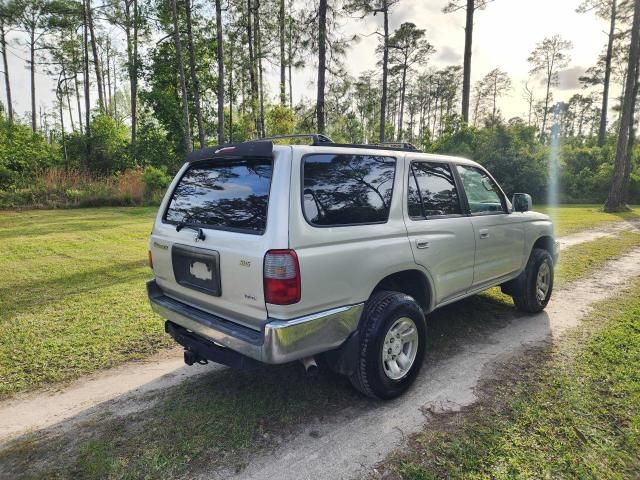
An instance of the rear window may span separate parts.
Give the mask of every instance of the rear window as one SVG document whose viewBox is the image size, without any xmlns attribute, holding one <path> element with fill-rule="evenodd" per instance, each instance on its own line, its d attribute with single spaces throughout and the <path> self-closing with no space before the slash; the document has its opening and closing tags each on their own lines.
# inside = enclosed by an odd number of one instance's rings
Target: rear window
<svg viewBox="0 0 640 480">
<path fill-rule="evenodd" d="M 264 232 L 266 225 L 270 186 L 273 170 L 272 160 L 245 160 L 229 162 L 216 160 L 195 164 L 190 167 L 183 175 L 173 193 L 164 218 L 165 222 L 177 224 L 182 222 L 199 227 L 214 228 L 260 234 Z"/>
<path fill-rule="evenodd" d="M 303 163 L 303 207 L 305 216 L 310 224 L 320 226 L 332 226 L 383 223 L 388 220 L 390 203 L 392 198 L 396 161 L 393 157 L 370 155 L 311 154 L 305 157 Z"/>
</svg>

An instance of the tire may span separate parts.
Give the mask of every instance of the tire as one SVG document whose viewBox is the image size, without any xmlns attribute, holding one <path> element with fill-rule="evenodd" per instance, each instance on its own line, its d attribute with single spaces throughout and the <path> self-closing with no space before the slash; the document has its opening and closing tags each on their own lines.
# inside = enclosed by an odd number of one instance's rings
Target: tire
<svg viewBox="0 0 640 480">
<path fill-rule="evenodd" d="M 516 308 L 521 311 L 529 313 L 539 313 L 546 307 L 550 299 L 553 290 L 554 274 L 554 268 L 553 259 L 547 250 L 535 248 L 532 252 L 525 269 L 513 284 L 513 291 L 512 295 Z M 546 276 L 546 282 L 538 283 L 539 275 Z M 547 268 L 546 275 L 543 271 Z M 541 290 L 537 289 L 540 285 Z"/>
<path fill-rule="evenodd" d="M 366 304 L 361 325 L 361 334 L 353 372 L 349 378 L 354 387 L 365 395 L 375 399 L 388 400 L 400 396 L 411 386 L 420 370 L 424 359 L 426 338 L 426 325 L 424 313 L 416 301 L 408 295 L 392 291 L 380 291 L 373 294 Z M 388 357 L 389 361 L 383 361 L 383 355 Z M 411 331 L 411 326 L 415 327 L 415 331 Z"/>
</svg>

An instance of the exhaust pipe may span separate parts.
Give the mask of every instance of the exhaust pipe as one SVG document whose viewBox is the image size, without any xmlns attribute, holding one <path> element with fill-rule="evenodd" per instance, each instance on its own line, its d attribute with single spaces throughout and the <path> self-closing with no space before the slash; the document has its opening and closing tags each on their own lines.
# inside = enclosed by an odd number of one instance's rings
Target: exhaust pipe
<svg viewBox="0 0 640 480">
<path fill-rule="evenodd" d="M 301 359 L 301 361 L 305 369 L 306 374 L 311 377 L 316 377 L 318 374 L 318 366 L 314 357 L 312 356 Z"/>
</svg>

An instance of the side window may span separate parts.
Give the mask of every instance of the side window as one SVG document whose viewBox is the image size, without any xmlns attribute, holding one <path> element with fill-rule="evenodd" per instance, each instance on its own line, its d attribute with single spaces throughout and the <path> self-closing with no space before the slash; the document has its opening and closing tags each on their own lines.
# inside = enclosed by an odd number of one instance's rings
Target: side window
<svg viewBox="0 0 640 480">
<path fill-rule="evenodd" d="M 409 175 L 408 192 L 408 209 L 410 217 L 419 218 L 462 214 L 459 197 L 451 170 L 448 164 L 431 162 L 412 162 Z"/>
<path fill-rule="evenodd" d="M 487 174 L 476 168 L 460 165 L 457 168 L 461 178 L 469 204 L 471 214 L 479 214 L 506 213 L 499 188 L 496 184 Z"/>
<path fill-rule="evenodd" d="M 303 208 L 306 219 L 314 226 L 327 226 L 350 225 L 373 223 L 385 223 L 388 219 L 396 166 L 395 158 L 385 156 L 367 155 L 312 154 L 303 158 Z"/>
</svg>

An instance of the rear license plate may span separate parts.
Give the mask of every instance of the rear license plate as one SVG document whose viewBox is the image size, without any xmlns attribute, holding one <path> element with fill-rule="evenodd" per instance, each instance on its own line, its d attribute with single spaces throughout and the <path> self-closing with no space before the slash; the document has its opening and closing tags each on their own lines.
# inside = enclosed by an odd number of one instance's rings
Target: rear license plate
<svg viewBox="0 0 640 480">
<path fill-rule="evenodd" d="M 173 245 L 172 250 L 172 259 L 174 275 L 176 281 L 179 285 L 206 293 L 215 296 L 221 296 L 221 289 L 219 267 L 219 254 L 217 251 L 181 245 Z"/>
</svg>

